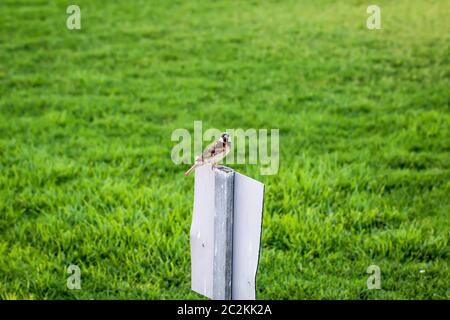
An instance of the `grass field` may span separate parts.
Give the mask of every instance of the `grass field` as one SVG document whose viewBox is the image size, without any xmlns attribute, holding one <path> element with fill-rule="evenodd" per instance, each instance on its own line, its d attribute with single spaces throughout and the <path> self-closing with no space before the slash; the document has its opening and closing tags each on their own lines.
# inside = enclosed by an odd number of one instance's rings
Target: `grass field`
<svg viewBox="0 0 450 320">
<path fill-rule="evenodd" d="M 0 299 L 202 299 L 190 290 L 189 232 L 193 198 L 193 179 L 182 176 L 187 166 L 175 166 L 171 160 L 171 132 L 177 128 L 193 129 L 194 119 L 203 121 L 203 128 L 278 128 L 280 132 L 280 169 L 277 175 L 261 176 L 257 165 L 234 166 L 237 170 L 265 183 L 266 191 L 261 257 L 257 282 L 259 299 L 450 299 L 449 246 L 450 220 L 450 3 L 446 1 L 376 1 L 381 8 L 382 30 L 367 30 L 367 1 L 114 1 L 76 1 L 81 8 L 81 30 L 67 30 L 67 1 L 0 1 Z M 81 271 L 81 291 L 66 288 L 67 265 L 77 264 Z M 381 290 L 368 290 L 366 268 L 373 264 L 381 267 Z"/>
</svg>

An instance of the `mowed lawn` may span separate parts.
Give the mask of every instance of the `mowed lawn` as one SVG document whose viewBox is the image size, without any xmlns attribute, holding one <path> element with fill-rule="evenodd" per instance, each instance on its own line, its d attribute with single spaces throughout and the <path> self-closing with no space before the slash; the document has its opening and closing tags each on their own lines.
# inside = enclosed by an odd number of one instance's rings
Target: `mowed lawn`
<svg viewBox="0 0 450 320">
<path fill-rule="evenodd" d="M 233 168 L 266 184 L 261 256 L 257 281 L 257 297 L 261 299 L 449 299 L 450 165 L 450 3 L 446 1 L 380 1 L 382 30 L 367 30 L 367 1 L 76 1 L 81 8 L 81 30 L 66 29 L 67 1 L 0 1 L 0 299 L 203 299 L 190 290 L 190 263 L 189 236 L 193 199 L 193 178 L 182 176 L 188 165 L 175 165 L 171 160 L 171 133 L 178 128 L 193 129 L 194 120 L 203 120 L 203 128 L 280 129 L 280 169 L 276 175 L 260 176 L 259 165 L 240 165 Z M 67 267 L 73 263 L 81 269 L 81 290 L 67 289 Z M 366 269 L 373 264 L 381 269 L 381 290 L 368 290 Z"/>
</svg>

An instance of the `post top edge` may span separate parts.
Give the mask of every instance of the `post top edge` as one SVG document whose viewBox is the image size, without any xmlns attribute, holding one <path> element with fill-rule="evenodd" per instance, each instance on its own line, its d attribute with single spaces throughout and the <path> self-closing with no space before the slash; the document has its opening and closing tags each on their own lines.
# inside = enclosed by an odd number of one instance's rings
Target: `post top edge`
<svg viewBox="0 0 450 320">
<path fill-rule="evenodd" d="M 214 171 L 217 173 L 223 173 L 227 174 L 236 172 L 232 169 L 232 168 L 224 166 L 219 166 L 215 167 Z"/>
</svg>

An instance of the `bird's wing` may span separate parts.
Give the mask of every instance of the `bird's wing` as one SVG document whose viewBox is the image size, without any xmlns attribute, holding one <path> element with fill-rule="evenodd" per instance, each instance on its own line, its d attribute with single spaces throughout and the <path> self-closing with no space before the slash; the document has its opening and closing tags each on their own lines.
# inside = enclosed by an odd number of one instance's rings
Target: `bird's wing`
<svg viewBox="0 0 450 320">
<path fill-rule="evenodd" d="M 226 149 L 223 142 L 217 141 L 212 143 L 211 143 L 204 151 L 202 155 L 203 159 L 208 159 L 218 154 L 219 154 L 223 153 Z"/>
</svg>

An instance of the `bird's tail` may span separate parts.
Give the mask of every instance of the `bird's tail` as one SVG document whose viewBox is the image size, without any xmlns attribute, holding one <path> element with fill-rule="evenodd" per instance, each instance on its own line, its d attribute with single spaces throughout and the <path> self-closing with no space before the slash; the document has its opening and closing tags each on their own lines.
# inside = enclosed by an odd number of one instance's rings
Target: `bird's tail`
<svg viewBox="0 0 450 320">
<path fill-rule="evenodd" d="M 191 166 L 192 167 L 183 174 L 186 176 L 187 176 L 194 170 L 195 170 L 196 167 L 200 165 L 199 163 L 195 163 L 195 164 Z"/>
</svg>

